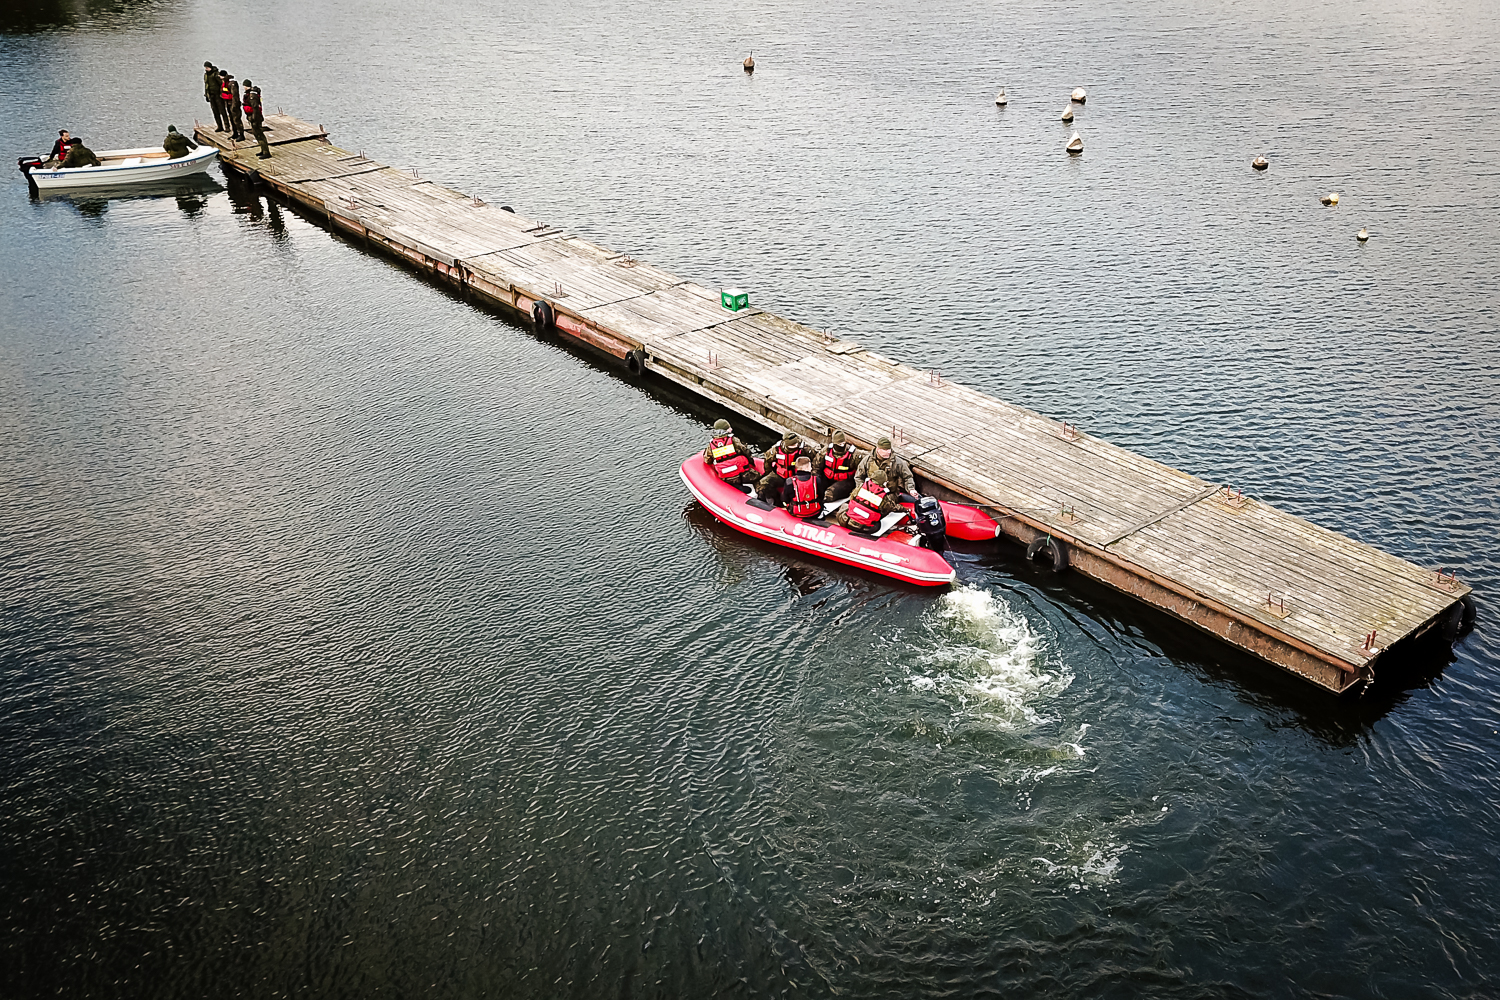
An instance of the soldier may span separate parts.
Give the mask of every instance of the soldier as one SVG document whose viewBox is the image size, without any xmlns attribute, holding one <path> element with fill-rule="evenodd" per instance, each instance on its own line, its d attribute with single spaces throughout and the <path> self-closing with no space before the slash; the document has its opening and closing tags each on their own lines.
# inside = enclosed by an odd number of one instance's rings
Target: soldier
<svg viewBox="0 0 1500 1000">
<path fill-rule="evenodd" d="M 896 495 L 888 490 L 886 472 L 876 467 L 849 499 L 849 503 L 835 515 L 834 520 L 849 530 L 865 534 L 873 534 L 877 531 L 884 516 L 900 508 L 900 501 L 910 499 L 904 494 Z"/>
<path fill-rule="evenodd" d="M 227 70 L 220 70 L 220 90 L 221 96 L 226 106 L 226 112 L 230 125 L 231 139 L 236 142 L 245 140 L 240 100 L 239 86 Z"/>
<path fill-rule="evenodd" d="M 878 468 L 886 472 L 891 488 L 913 495 L 917 494 L 915 480 L 909 464 L 893 452 L 891 438 L 882 436 L 876 443 L 875 449 L 860 462 L 855 475 L 855 480 L 860 483 L 869 478 L 872 470 Z"/>
<path fill-rule="evenodd" d="M 794 474 L 797 459 L 807 453 L 799 436 L 793 432 L 787 432 L 774 450 L 763 453 L 763 474 L 757 485 L 756 491 L 762 500 L 775 505 L 781 501 L 783 487 Z"/>
<path fill-rule="evenodd" d="M 72 168 L 86 166 L 101 166 L 100 162 L 92 150 L 85 146 L 80 138 L 71 138 L 68 153 L 59 165 L 63 168 Z"/>
<path fill-rule="evenodd" d="M 840 430 L 834 429 L 830 443 L 824 452 L 818 472 L 820 495 L 825 502 L 834 502 L 849 497 L 856 485 L 856 471 L 864 455 L 847 442 L 846 435 Z"/>
<path fill-rule="evenodd" d="M 212 108 L 216 124 L 215 132 L 225 132 L 230 124 L 220 91 L 220 78 L 218 69 L 207 60 L 204 64 L 204 76 L 205 98 Z"/>
<path fill-rule="evenodd" d="M 169 155 L 169 159 L 181 158 L 188 154 L 189 148 L 187 139 L 175 129 L 175 125 L 169 125 L 167 133 L 163 141 L 163 148 Z"/>
<path fill-rule="evenodd" d="M 824 505 L 819 498 L 818 481 L 813 472 L 812 461 L 808 455 L 802 455 L 796 461 L 794 474 L 786 483 L 782 491 L 782 505 L 792 516 L 804 519 L 820 517 Z"/>
<path fill-rule="evenodd" d="M 754 495 L 754 485 L 759 477 L 750 448 L 736 436 L 727 420 L 719 419 L 714 424 L 709 445 L 703 450 L 703 463 L 710 467 L 719 478 Z"/>
<path fill-rule="evenodd" d="M 260 145 L 260 151 L 257 155 L 258 158 L 268 158 L 272 155 L 262 127 L 264 117 L 262 111 L 260 88 L 254 86 L 249 78 L 244 82 L 243 99 L 243 110 L 250 124 L 252 133 Z"/>
</svg>

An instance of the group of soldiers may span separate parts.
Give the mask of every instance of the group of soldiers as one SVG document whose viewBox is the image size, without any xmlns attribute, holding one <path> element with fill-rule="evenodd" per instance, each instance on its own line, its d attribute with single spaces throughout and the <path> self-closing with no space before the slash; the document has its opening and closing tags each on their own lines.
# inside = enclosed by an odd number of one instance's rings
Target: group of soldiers
<svg viewBox="0 0 1500 1000">
<path fill-rule="evenodd" d="M 229 132 L 233 141 L 245 141 L 245 121 L 249 122 L 251 131 L 260 146 L 258 158 L 268 158 L 272 155 L 265 133 L 269 129 L 264 124 L 261 90 L 247 78 L 242 87 L 228 71 L 216 68 L 209 60 L 204 65 L 204 77 L 205 99 L 212 107 L 218 132 Z"/>
<path fill-rule="evenodd" d="M 72 168 L 88 166 L 100 166 L 101 162 L 95 153 L 84 144 L 81 138 L 71 136 L 67 129 L 61 129 L 44 167 Z M 170 125 L 162 144 L 171 159 L 179 158 L 187 155 L 191 146 L 186 137 L 177 131 L 175 125 Z"/>
<path fill-rule="evenodd" d="M 847 504 L 834 515 L 833 520 L 850 530 L 872 534 L 878 531 L 882 517 L 915 500 L 918 491 L 910 465 L 894 453 L 891 439 L 882 436 L 868 454 L 851 445 L 842 431 L 834 429 L 828 444 L 822 448 L 792 432 L 785 433 L 779 442 L 761 455 L 763 468 L 758 471 L 750 448 L 734 432 L 727 420 L 716 421 L 702 461 L 721 479 L 774 506 L 781 506 L 794 516 L 807 519 L 822 517 L 824 504 L 847 500 Z"/>
</svg>

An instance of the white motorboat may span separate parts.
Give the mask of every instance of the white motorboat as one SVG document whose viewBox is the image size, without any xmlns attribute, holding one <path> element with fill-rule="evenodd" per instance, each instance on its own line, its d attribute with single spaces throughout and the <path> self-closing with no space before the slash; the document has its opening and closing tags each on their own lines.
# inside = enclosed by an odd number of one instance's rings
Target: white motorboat
<svg viewBox="0 0 1500 1000">
<path fill-rule="evenodd" d="M 173 160 L 161 146 L 105 151 L 95 153 L 101 165 L 70 168 L 46 168 L 40 159 L 33 157 L 21 158 L 19 165 L 31 184 L 39 190 L 88 187 L 112 187 L 167 180 L 204 172 L 217 155 L 218 149 L 203 143 L 186 155 Z"/>
</svg>

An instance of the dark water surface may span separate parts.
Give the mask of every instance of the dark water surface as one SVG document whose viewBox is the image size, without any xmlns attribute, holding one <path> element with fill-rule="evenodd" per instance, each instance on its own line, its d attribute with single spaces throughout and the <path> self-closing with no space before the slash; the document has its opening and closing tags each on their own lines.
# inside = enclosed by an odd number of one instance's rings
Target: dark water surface
<svg viewBox="0 0 1500 1000">
<path fill-rule="evenodd" d="M 0 137 L 7 155 L 43 150 L 64 124 L 97 149 L 139 144 L 206 115 L 196 67 L 209 58 L 263 85 L 267 104 L 325 124 L 339 143 L 548 220 L 711 285 L 743 283 L 758 303 L 1058 417 L 1429 566 L 1456 567 L 1482 599 L 1478 630 L 1365 698 L 1339 703 L 1103 589 L 1033 570 L 1010 545 L 970 550 L 953 593 L 921 593 L 729 535 L 689 502 L 675 469 L 712 417 L 465 303 L 222 177 L 156 197 L 31 199 L 13 172 L 0 197 L 0 996 L 1062 996 L 1491 997 L 1500 989 L 1495 594 L 1500 356 L 1500 15 L 1492 3 L 714 4 L 72 3 L 5 13 L 0 44 Z M 1069 161 L 1058 113 L 1073 86 L 1088 86 L 1082 159 Z"/>
</svg>

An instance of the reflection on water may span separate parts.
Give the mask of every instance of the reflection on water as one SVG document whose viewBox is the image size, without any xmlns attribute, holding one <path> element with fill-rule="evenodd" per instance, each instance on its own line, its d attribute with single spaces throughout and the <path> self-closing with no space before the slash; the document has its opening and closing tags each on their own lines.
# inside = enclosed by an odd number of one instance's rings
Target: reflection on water
<svg viewBox="0 0 1500 1000">
<path fill-rule="evenodd" d="M 0 811 L 0 994 L 534 996 L 860 995 L 1469 996 L 1500 973 L 1478 930 L 1496 925 L 1498 653 L 1486 618 L 1449 654 L 1426 650 L 1358 698 L 1338 703 L 1105 588 L 1029 565 L 1014 546 L 958 545 L 962 585 L 939 594 L 811 560 L 725 529 L 685 497 L 676 468 L 718 414 L 423 282 L 237 178 L 190 188 L 38 198 L 11 174 L 0 224 Z M 1493 507 L 1496 337 L 1495 22 L 1487 8 L 1204 6 L 822 6 L 616 5 L 518 8 L 268 4 L 56 4 L 6 11 L 0 70 L 9 87 L 0 144 L 21 152 L 67 123 L 107 148 L 207 113 L 196 80 L 203 58 L 232 64 L 347 144 L 701 280 L 752 286 L 756 302 L 1063 419 L 1431 566 L 1458 567 L 1484 598 L 1500 581 Z M 1085 156 L 1062 154 L 1061 99 L 1087 84 Z"/>
</svg>

